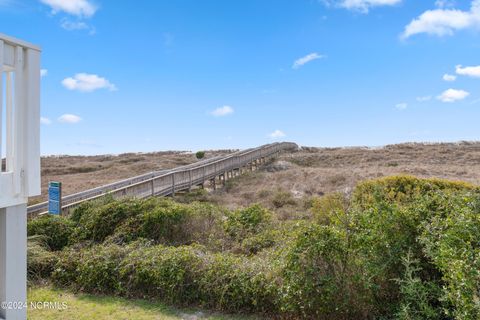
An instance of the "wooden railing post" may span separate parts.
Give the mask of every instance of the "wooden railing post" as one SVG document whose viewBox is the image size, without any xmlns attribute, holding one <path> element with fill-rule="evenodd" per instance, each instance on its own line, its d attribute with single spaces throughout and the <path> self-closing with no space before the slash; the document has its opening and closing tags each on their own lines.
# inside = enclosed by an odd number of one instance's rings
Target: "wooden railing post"
<svg viewBox="0 0 480 320">
<path fill-rule="evenodd" d="M 189 191 L 191 190 L 192 186 L 192 170 L 187 171 L 189 172 Z"/>
</svg>

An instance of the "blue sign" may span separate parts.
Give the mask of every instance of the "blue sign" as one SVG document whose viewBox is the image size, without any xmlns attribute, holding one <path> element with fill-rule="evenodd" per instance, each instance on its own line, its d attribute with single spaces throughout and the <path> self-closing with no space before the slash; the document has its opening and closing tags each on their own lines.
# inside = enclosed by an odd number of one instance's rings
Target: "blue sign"
<svg viewBox="0 0 480 320">
<path fill-rule="evenodd" d="M 59 215 L 61 214 L 61 200 L 62 194 L 61 189 L 61 183 L 59 182 L 50 182 L 49 184 L 48 191 L 49 201 L 48 206 L 49 212 L 50 214 Z"/>
</svg>

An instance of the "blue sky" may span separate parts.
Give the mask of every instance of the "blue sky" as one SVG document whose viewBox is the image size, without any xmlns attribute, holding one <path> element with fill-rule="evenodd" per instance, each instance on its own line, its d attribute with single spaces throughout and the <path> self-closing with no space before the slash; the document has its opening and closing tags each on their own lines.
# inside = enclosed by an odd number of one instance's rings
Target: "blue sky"
<svg viewBox="0 0 480 320">
<path fill-rule="evenodd" d="M 167 0 L 145 1 L 81 0 L 0 0 L 0 32 L 35 43 L 42 47 L 42 154 L 96 154 L 138 151 L 244 148 L 280 140 L 294 141 L 302 145 L 321 146 L 381 145 L 409 141 L 450 141 L 480 140 L 480 0 L 294 0 Z"/>
</svg>

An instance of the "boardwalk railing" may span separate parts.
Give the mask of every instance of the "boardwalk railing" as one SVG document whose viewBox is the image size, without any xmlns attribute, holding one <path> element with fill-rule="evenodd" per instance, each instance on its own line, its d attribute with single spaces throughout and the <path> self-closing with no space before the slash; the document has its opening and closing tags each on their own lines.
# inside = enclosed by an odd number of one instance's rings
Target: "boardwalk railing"
<svg viewBox="0 0 480 320">
<path fill-rule="evenodd" d="M 109 195 L 115 198 L 129 197 L 144 198 L 152 196 L 165 196 L 172 195 L 180 191 L 187 190 L 194 186 L 203 185 L 205 182 L 213 180 L 220 176 L 225 177 L 225 174 L 253 164 L 272 156 L 281 151 L 288 150 L 293 150 L 299 147 L 294 143 L 283 142 L 265 145 L 260 147 L 237 152 L 224 157 L 217 157 L 197 162 L 193 164 L 173 169 L 154 172 L 135 177 L 92 189 L 66 196 L 62 198 L 62 211 L 67 212 L 86 201 L 97 199 L 104 196 Z M 28 216 L 34 216 L 48 212 L 48 202 L 44 202 L 28 207 Z"/>
</svg>

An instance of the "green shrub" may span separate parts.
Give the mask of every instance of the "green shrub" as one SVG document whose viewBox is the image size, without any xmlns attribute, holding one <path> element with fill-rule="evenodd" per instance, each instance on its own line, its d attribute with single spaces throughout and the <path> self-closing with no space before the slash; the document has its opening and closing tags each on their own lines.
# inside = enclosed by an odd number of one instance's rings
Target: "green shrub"
<svg viewBox="0 0 480 320">
<path fill-rule="evenodd" d="M 203 249 L 192 246 L 188 247 L 166 247 L 159 245 L 152 247 L 142 247 L 129 253 L 120 265 L 120 278 L 122 282 L 122 294 L 129 296 L 143 297 L 145 296 L 159 298 L 169 303 L 184 304 L 198 303 L 199 295 L 198 278 L 202 269 L 203 256 L 205 255 Z"/>
<path fill-rule="evenodd" d="M 444 288 L 444 299 L 453 307 L 446 310 L 447 315 L 456 319 L 480 319 L 480 313 L 480 222 L 480 197 L 476 194 L 467 193 L 454 197 L 444 197 L 443 210 L 431 220 L 424 223 L 424 231 L 420 240 L 427 255 L 442 273 L 442 279 L 445 283 Z"/>
<path fill-rule="evenodd" d="M 132 247 L 124 247 L 116 245 L 96 245 L 78 252 L 77 250 L 68 250 L 62 253 L 52 275 L 52 279 L 55 284 L 64 287 L 70 287 L 79 290 L 94 293 L 100 293 L 109 294 L 114 293 L 120 290 L 121 283 L 119 281 L 119 268 L 120 264 L 127 252 Z"/>
<path fill-rule="evenodd" d="M 198 188 L 184 194 L 177 194 L 175 197 L 175 201 L 181 203 L 189 204 L 195 202 L 201 202 L 205 203 L 209 201 L 208 192 L 208 191 L 202 188 Z"/>
<path fill-rule="evenodd" d="M 27 252 L 28 280 L 36 280 L 48 278 L 53 271 L 56 262 L 56 258 L 55 254 L 50 251 L 47 242 L 47 238 L 44 236 L 28 236 L 27 248 Z"/>
<path fill-rule="evenodd" d="M 291 193 L 291 192 L 280 190 L 278 190 L 274 195 L 272 201 L 273 206 L 278 209 L 288 205 L 294 205 L 297 203 L 296 202 Z"/>
<path fill-rule="evenodd" d="M 251 234 L 256 234 L 265 229 L 266 226 L 270 223 L 271 219 L 271 213 L 260 205 L 256 204 L 247 208 L 241 209 L 230 213 L 227 217 L 225 224 L 225 229 L 228 234 L 233 238 L 238 239 L 242 239 Z"/>
<path fill-rule="evenodd" d="M 354 260 L 348 260 L 347 244 L 344 233 L 332 227 L 313 225 L 304 228 L 300 233 L 287 253 L 285 266 L 283 270 L 282 302 L 282 310 L 294 316 L 299 315 L 305 318 L 331 318 L 336 319 L 345 318 L 349 319 L 360 318 L 363 311 L 363 293 L 359 294 L 354 273 Z"/>
<path fill-rule="evenodd" d="M 353 209 L 355 229 L 352 239 L 352 246 L 358 253 L 363 264 L 365 279 L 369 279 L 369 285 L 374 298 L 372 300 L 379 314 L 389 314 L 396 313 L 405 318 L 436 318 L 441 311 L 460 319 L 476 318 L 475 304 L 479 283 L 472 274 L 459 265 L 471 267 L 476 270 L 475 249 L 470 244 L 474 237 L 480 235 L 480 231 L 471 218 L 463 220 L 464 214 L 471 217 L 475 215 L 473 208 L 479 208 L 478 203 L 479 196 L 476 188 L 458 183 L 451 183 L 441 180 L 420 180 L 416 186 L 410 178 L 389 182 L 396 186 L 384 189 L 384 181 L 380 181 L 381 198 L 373 198 L 366 209 Z M 408 269 L 404 262 L 407 256 L 416 263 L 412 267 L 415 271 L 408 283 Z M 401 186 L 400 181 L 405 181 L 407 185 Z M 384 190 L 391 190 L 385 195 Z M 449 231 L 453 232 L 450 239 Z"/>
<path fill-rule="evenodd" d="M 467 184 L 437 180 L 399 176 L 369 181 L 358 185 L 350 202 L 339 193 L 312 200 L 311 211 L 314 219 L 282 221 L 274 218 L 268 210 L 258 205 L 231 211 L 209 204 L 196 202 L 184 204 L 165 199 L 108 201 L 80 206 L 69 218 L 33 220 L 28 233 L 41 234 L 36 242 L 30 242 L 29 269 L 32 274 L 50 278 L 55 285 L 93 292 L 156 299 L 178 305 L 194 305 L 230 312 L 258 312 L 285 319 L 480 319 L 480 193 L 478 188 Z M 52 254 L 41 240 L 71 227 L 74 233 L 52 242 L 54 249 L 64 249 Z"/>
<path fill-rule="evenodd" d="M 118 292 L 120 284 L 119 281 L 119 266 L 125 255 L 128 248 L 114 245 L 108 245 L 106 246 L 96 246 L 84 251 L 76 271 L 77 275 L 76 284 L 80 290 L 95 293 L 101 293 L 108 294 Z"/>
<path fill-rule="evenodd" d="M 440 287 L 437 283 L 431 282 L 424 282 L 419 274 L 423 270 L 419 265 L 419 260 L 415 260 L 409 252 L 403 260 L 404 274 L 401 279 L 397 279 L 400 289 L 401 299 L 396 316 L 398 319 L 405 320 L 442 319 L 442 310 L 438 305 L 441 291 Z"/>
<path fill-rule="evenodd" d="M 46 241 L 46 245 L 52 250 L 56 251 L 62 249 L 69 244 L 71 236 L 74 231 L 74 223 L 70 219 L 59 216 L 49 215 L 44 215 L 28 222 L 27 229 L 28 235 L 31 236 L 37 235 L 40 236 L 44 236 Z"/>
<path fill-rule="evenodd" d="M 74 215 L 74 219 L 78 221 L 78 226 L 74 235 L 77 240 L 91 240 L 97 242 L 102 242 L 108 237 L 112 235 L 119 226 L 132 217 L 137 217 L 144 212 L 151 210 L 156 206 L 156 199 L 150 200 L 146 200 L 124 199 L 125 200 L 112 201 L 102 205 L 91 206 L 85 205 L 84 208 L 75 210 Z"/>
<path fill-rule="evenodd" d="M 450 191 L 454 192 L 461 191 L 480 191 L 479 187 L 463 182 L 457 182 L 440 179 L 422 179 L 407 175 L 403 176 L 392 176 L 363 182 L 357 185 L 353 194 L 353 203 L 365 209 L 377 202 L 382 201 L 394 202 L 398 204 L 407 203 L 423 197 L 429 194 L 439 191 Z"/>
<path fill-rule="evenodd" d="M 82 260 L 83 250 L 79 250 L 72 248 L 67 248 L 58 254 L 58 258 L 56 264 L 55 262 L 54 270 L 50 278 L 53 284 L 59 287 L 73 288 L 77 287 L 77 280 L 78 274 L 77 269 L 79 265 Z"/>
<path fill-rule="evenodd" d="M 189 204 L 182 204 L 166 199 L 154 201 L 154 206 L 146 210 L 144 204 L 141 213 L 127 218 L 121 224 L 117 226 L 113 234 L 108 238 L 109 242 L 120 244 L 128 243 L 136 240 L 140 238 L 151 240 L 157 243 L 168 245 L 182 245 L 194 243 L 199 243 L 210 247 L 214 246 L 215 239 L 225 239 L 222 224 L 222 220 L 224 216 L 224 210 L 217 206 L 206 203 L 200 203 L 196 202 Z"/>
<path fill-rule="evenodd" d="M 189 206 L 176 203 L 172 201 L 164 201 L 148 212 L 146 212 L 142 218 L 142 223 L 140 232 L 140 236 L 144 238 L 155 240 L 156 242 L 168 244 L 182 244 L 188 236 L 184 231 L 182 225 L 187 221 L 188 217 L 192 215 L 192 211 Z"/>
<path fill-rule="evenodd" d="M 201 246 L 166 247 L 161 245 L 152 246 L 144 242 L 136 242 L 127 246 L 109 245 L 95 245 L 81 253 L 70 250 L 63 251 L 51 279 L 56 285 L 92 293 L 115 294 L 131 297 L 152 298 L 179 305 L 199 304 L 214 309 L 231 312 L 244 311 L 261 312 L 274 311 L 277 292 L 271 267 L 259 260 L 253 261 L 226 253 L 210 254 Z"/>
<path fill-rule="evenodd" d="M 93 214 L 92 210 L 105 205 L 111 203 L 115 201 L 113 197 L 114 196 L 108 195 L 95 200 L 84 202 L 83 202 L 74 208 L 70 213 L 69 218 L 73 221 L 78 224 L 81 220 L 83 216 L 87 215 L 91 215 Z"/>
<path fill-rule="evenodd" d="M 199 158 L 199 160 L 204 158 L 205 156 L 205 152 L 203 151 L 197 151 L 195 155 L 198 160 Z"/>
<path fill-rule="evenodd" d="M 258 253 L 264 249 L 274 246 L 278 239 L 282 236 L 279 231 L 275 230 L 270 230 L 268 229 L 260 233 L 253 235 L 244 239 L 241 244 L 241 251 L 245 254 L 250 255 L 254 255 Z"/>
<path fill-rule="evenodd" d="M 270 267 L 261 264 L 259 260 L 250 260 L 229 254 L 221 253 L 212 255 L 208 258 L 208 262 L 205 266 L 199 279 L 201 295 L 201 300 L 206 307 L 229 312 L 273 312 L 277 311 L 276 302 L 278 291 L 274 280 L 275 276 Z"/>
<path fill-rule="evenodd" d="M 329 225 L 335 221 L 340 222 L 345 215 L 348 209 L 348 202 L 344 194 L 340 193 L 331 193 L 321 197 L 317 197 L 312 200 L 311 209 L 314 219 L 318 223 L 324 225 Z"/>
<path fill-rule="evenodd" d="M 386 202 L 378 202 L 371 209 L 359 211 L 352 211 L 353 231 L 350 240 L 351 250 L 355 251 L 362 266 L 362 277 L 372 295 L 371 302 L 378 314 L 392 314 L 396 312 L 401 295 L 399 286 L 395 279 L 400 279 L 404 274 L 403 259 L 410 251 L 413 259 L 419 259 L 422 266 L 428 270 L 432 270 L 432 276 L 436 275 L 432 267 L 422 253 L 422 247 L 418 244 L 419 227 L 423 217 L 415 207 L 402 207 Z"/>
</svg>

